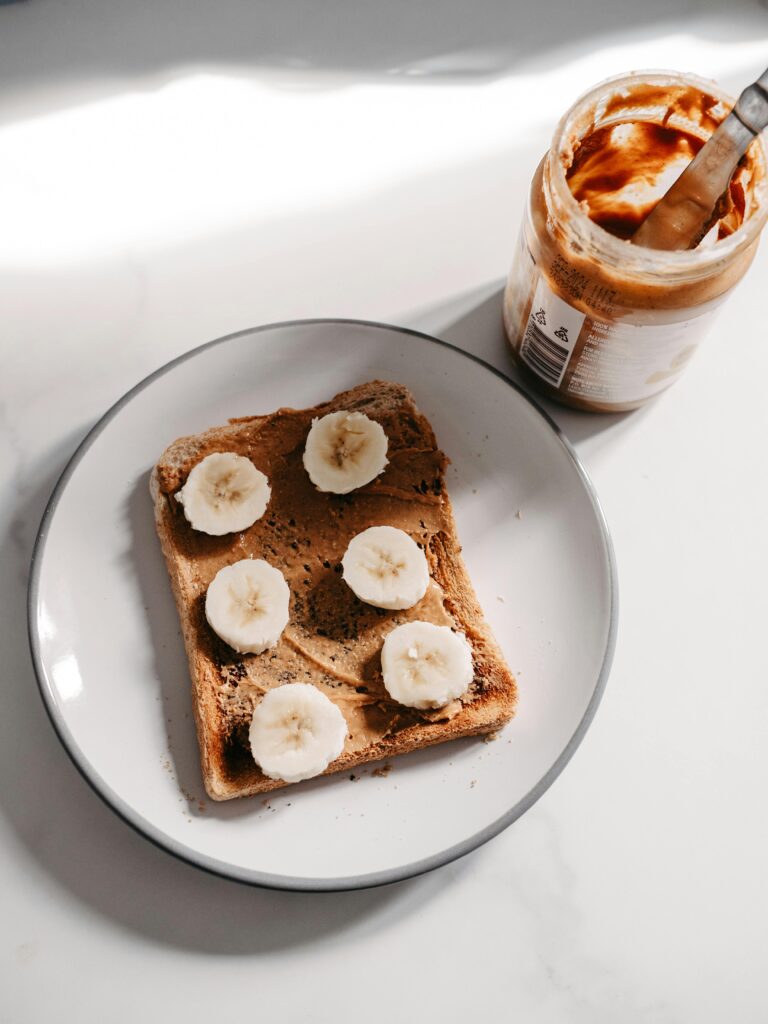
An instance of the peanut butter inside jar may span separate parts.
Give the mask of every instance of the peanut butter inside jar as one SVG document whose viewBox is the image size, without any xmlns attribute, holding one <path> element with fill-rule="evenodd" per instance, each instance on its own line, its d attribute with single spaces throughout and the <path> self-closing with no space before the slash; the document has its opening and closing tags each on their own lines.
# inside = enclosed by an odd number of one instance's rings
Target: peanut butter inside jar
<svg viewBox="0 0 768 1024">
<path fill-rule="evenodd" d="M 572 406 L 593 411 L 623 411 L 641 406 L 676 380 L 707 330 L 717 309 L 751 264 L 768 210 L 765 151 L 759 141 L 752 143 L 715 210 L 704 238 L 694 250 L 670 252 L 635 246 L 628 240 L 734 105 L 713 83 L 673 73 L 641 73 L 606 81 L 576 102 L 557 127 L 551 147 L 534 174 L 517 252 L 505 293 L 504 320 L 512 351 L 528 378 L 547 395 Z"/>
</svg>

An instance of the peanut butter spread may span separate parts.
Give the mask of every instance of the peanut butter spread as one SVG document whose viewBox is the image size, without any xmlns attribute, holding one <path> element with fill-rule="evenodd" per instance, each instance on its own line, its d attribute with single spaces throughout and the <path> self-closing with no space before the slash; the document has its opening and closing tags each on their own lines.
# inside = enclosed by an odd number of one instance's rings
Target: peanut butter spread
<svg viewBox="0 0 768 1024">
<path fill-rule="evenodd" d="M 562 157 L 570 191 L 592 220 L 618 238 L 629 239 L 727 114 L 727 109 L 717 98 L 689 86 L 664 87 L 650 85 L 633 89 L 630 102 L 625 95 L 614 96 L 600 113 L 600 125 L 573 139 Z M 743 159 L 711 221 L 718 224 L 718 240 L 732 234 L 744 221 L 748 193 L 757 170 L 758 146 L 753 146 Z M 643 110 L 642 120 L 636 113 Z"/>
<path fill-rule="evenodd" d="M 446 461 L 426 420 L 414 411 L 406 390 L 390 384 L 379 407 L 368 398 L 357 407 L 381 423 L 389 439 L 388 466 L 378 479 L 346 496 L 318 492 L 303 467 L 302 456 L 312 413 L 285 408 L 270 416 L 232 421 L 232 427 L 202 435 L 185 463 L 160 465 L 159 482 L 173 520 L 173 541 L 191 576 L 195 645 L 207 656 L 216 675 L 215 688 L 218 709 L 230 738 L 229 756 L 235 769 L 242 758 L 250 759 L 246 736 L 254 705 L 269 687 L 288 682 L 312 682 L 342 708 L 350 731 L 344 752 L 359 751 L 412 724 L 449 720 L 488 688 L 482 635 L 473 636 L 458 620 L 444 589 L 456 569 L 452 521 L 444 477 Z M 475 654 L 475 680 L 464 698 L 436 711 L 416 711 L 392 702 L 383 686 L 379 656 L 384 637 L 395 625 L 417 618 L 467 632 Z M 204 618 L 206 588 L 221 567 L 247 557 L 263 558 L 283 573 L 291 591 L 289 622 L 276 648 L 257 655 L 238 655 L 215 635 Z M 269 479 L 272 496 L 264 516 L 245 532 L 218 538 L 196 532 L 189 526 L 175 497 L 193 464 L 217 449 L 247 456 Z M 403 529 L 424 549 L 432 579 L 423 600 L 407 611 L 386 611 L 362 603 L 342 579 L 341 559 L 351 539 L 367 527 L 386 524 Z M 335 410 L 330 402 L 317 415 Z M 354 410 L 354 400 L 344 407 Z"/>
<path fill-rule="evenodd" d="M 583 410 L 616 412 L 639 408 L 677 380 L 708 330 L 717 309 L 750 267 L 768 211 L 765 153 L 759 139 L 752 142 L 710 215 L 701 242 L 691 250 L 667 251 L 631 243 L 636 231 L 729 113 L 730 100 L 712 83 L 672 72 L 633 73 L 601 83 L 576 101 L 559 122 L 551 145 L 534 174 L 523 222 L 520 247 L 504 295 L 504 323 L 512 350 L 528 379 L 548 396 Z"/>
<path fill-rule="evenodd" d="M 569 199 L 573 197 L 590 220 L 624 241 L 630 236 L 729 110 L 725 103 L 688 84 L 658 86 L 636 83 L 598 104 L 586 104 L 564 128 L 556 158 Z M 711 272 L 682 278 L 674 277 L 674 261 L 660 253 L 658 271 L 651 276 L 638 270 L 634 261 L 644 250 L 627 244 L 626 258 L 612 263 L 596 256 L 573 212 L 559 191 L 556 175 L 546 168 L 546 157 L 536 170 L 531 188 L 531 255 L 556 291 L 578 308 L 610 319 L 643 310 L 693 310 L 717 299 L 731 289 L 743 275 L 753 258 L 757 241 L 713 265 Z M 718 210 L 718 237 L 723 238 L 762 213 L 761 196 L 766 172 L 763 149 L 757 141 L 747 151 Z M 587 291 L 593 296 L 588 304 L 581 301 Z M 671 274 L 663 273 L 666 259 Z"/>
</svg>

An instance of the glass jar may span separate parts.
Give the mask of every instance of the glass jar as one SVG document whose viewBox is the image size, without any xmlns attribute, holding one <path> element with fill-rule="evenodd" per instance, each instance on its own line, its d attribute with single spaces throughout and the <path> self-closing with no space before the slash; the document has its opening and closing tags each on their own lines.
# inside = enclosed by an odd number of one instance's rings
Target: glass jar
<svg viewBox="0 0 768 1024">
<path fill-rule="evenodd" d="M 567 176 L 580 143 L 608 126 L 648 122 L 705 141 L 734 103 L 713 84 L 693 76 L 667 72 L 647 72 L 608 79 L 583 96 L 564 116 L 553 135 L 552 145 L 534 173 L 515 258 L 504 296 L 504 323 L 513 353 L 528 378 L 546 395 L 571 406 L 592 411 L 616 412 L 637 408 L 669 386 L 679 376 L 712 320 L 714 312 L 742 277 L 752 261 L 768 211 L 765 152 L 759 140 L 753 143 L 738 170 L 742 205 L 739 224 L 728 236 L 715 241 L 712 234 L 696 248 L 688 251 L 660 251 L 637 246 L 598 225 L 572 193 Z"/>
</svg>

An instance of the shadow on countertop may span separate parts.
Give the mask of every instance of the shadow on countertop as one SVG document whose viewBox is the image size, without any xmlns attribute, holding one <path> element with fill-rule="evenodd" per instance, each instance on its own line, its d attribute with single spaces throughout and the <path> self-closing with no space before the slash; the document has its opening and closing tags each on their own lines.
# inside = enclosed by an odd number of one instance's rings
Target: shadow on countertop
<svg viewBox="0 0 768 1024">
<path fill-rule="evenodd" d="M 755 0 L 732 0 L 726 22 L 721 0 L 647 0 L 627 5 L 610 0 L 591 0 L 590 4 L 564 3 L 560 0 L 482 0 L 470 5 L 461 0 L 414 3 L 409 0 L 333 0 L 319 5 L 311 0 L 284 0 L 279 5 L 266 0 L 220 0 L 215 4 L 190 4 L 180 0 L 156 0 L 151 4 L 106 4 L 91 0 L 29 1 L 3 5 L 0 14 L 0 91 L 34 90 L 60 84 L 64 91 L 71 82 L 103 83 L 103 92 L 124 91 L 126 77 L 150 79 L 142 84 L 152 89 L 182 70 L 217 65 L 301 74 L 307 72 L 348 75 L 359 79 L 404 82 L 486 81 L 526 67 L 552 68 L 582 50 L 585 41 L 625 42 L 629 32 L 637 37 L 689 32 L 694 13 L 697 33 L 714 40 L 755 38 L 755 26 L 768 24 L 765 9 Z"/>
<path fill-rule="evenodd" d="M 634 423 L 639 423 L 649 407 L 631 412 L 609 414 L 588 412 L 572 409 L 552 401 L 537 392 L 520 372 L 511 354 L 502 321 L 502 308 L 504 280 L 489 283 L 448 301 L 413 313 L 407 324 L 436 335 L 446 341 L 477 356 L 494 367 L 507 377 L 539 406 L 557 425 L 568 440 L 575 446 L 595 436 L 628 428 Z"/>
</svg>

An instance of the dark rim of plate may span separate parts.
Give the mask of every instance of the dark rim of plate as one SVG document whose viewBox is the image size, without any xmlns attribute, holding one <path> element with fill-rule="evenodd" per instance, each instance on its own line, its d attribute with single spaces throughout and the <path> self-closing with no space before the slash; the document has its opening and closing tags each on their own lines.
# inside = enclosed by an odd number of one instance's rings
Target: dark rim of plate
<svg viewBox="0 0 768 1024">
<path fill-rule="evenodd" d="M 239 331 L 200 345 L 161 366 L 123 395 L 97 422 L 75 450 L 57 482 L 46 506 L 33 550 L 28 591 L 28 630 L 32 659 L 42 700 L 54 729 L 75 766 L 99 797 L 125 822 L 156 845 L 184 861 L 209 872 L 236 881 L 267 888 L 308 892 L 341 891 L 381 886 L 423 874 L 459 858 L 489 841 L 526 812 L 548 789 L 572 757 L 591 724 L 607 683 L 615 647 L 618 621 L 618 583 L 614 551 L 606 520 L 594 487 L 573 447 L 551 417 L 536 401 L 506 375 L 478 357 L 450 343 L 420 331 L 379 322 L 345 318 L 314 318 L 278 322 Z M 133 397 L 180 364 L 213 347 L 243 337 L 280 329 L 330 324 L 360 326 L 398 333 L 450 349 L 483 367 L 504 382 L 534 408 L 558 438 L 575 467 L 589 497 L 601 531 L 603 546 L 609 573 L 610 619 L 603 659 L 592 695 L 577 727 L 557 759 L 532 789 L 507 812 L 468 838 L 429 857 L 393 868 L 354 876 L 327 878 L 291 877 L 242 868 L 208 856 L 174 840 L 156 826 L 147 821 L 106 784 L 92 764 L 86 760 L 66 724 L 64 717 L 47 681 L 37 630 L 37 612 L 41 568 L 48 531 L 61 497 L 72 474 L 100 433 Z"/>
</svg>

